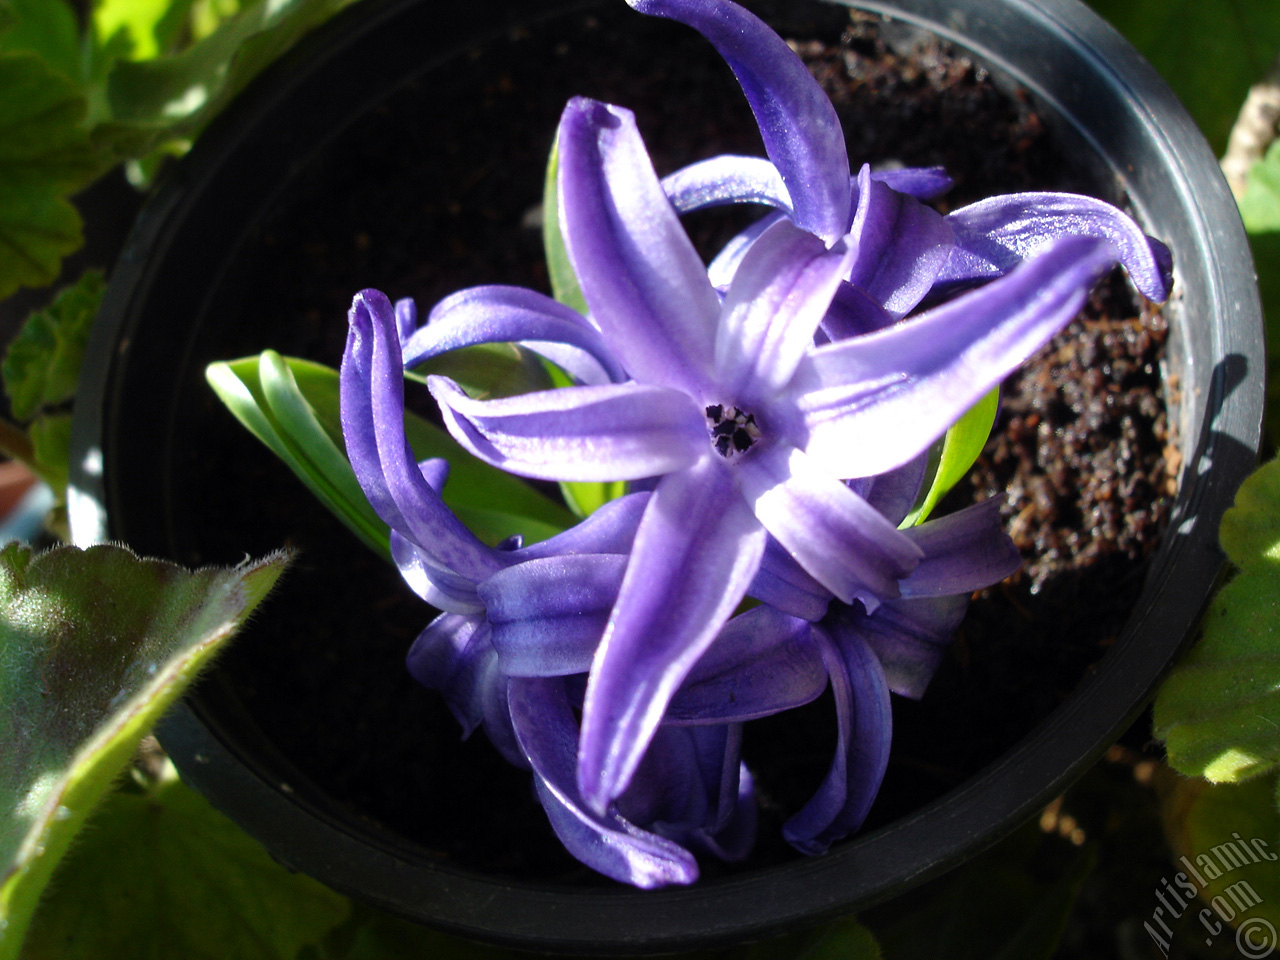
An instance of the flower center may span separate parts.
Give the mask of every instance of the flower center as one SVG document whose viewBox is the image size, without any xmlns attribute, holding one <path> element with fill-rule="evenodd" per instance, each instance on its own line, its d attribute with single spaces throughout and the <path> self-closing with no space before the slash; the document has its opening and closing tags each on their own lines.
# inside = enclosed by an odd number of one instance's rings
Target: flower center
<svg viewBox="0 0 1280 960">
<path fill-rule="evenodd" d="M 731 460 L 749 450 L 762 436 L 753 414 L 728 405 L 713 404 L 704 408 L 709 432 L 713 444 L 720 455 Z"/>
</svg>

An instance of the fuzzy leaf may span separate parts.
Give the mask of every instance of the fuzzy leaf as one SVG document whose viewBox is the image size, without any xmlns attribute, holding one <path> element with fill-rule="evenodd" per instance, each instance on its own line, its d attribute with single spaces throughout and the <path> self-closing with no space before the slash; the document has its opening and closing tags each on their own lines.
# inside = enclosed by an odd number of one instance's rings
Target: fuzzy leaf
<svg viewBox="0 0 1280 960">
<path fill-rule="evenodd" d="M 37 54 L 51 67 L 78 85 L 82 82 L 83 71 L 80 36 L 74 11 L 66 0 L 8 0 L 7 6 L 14 21 L 12 28 L 5 30 L 0 43 L 0 50 L 9 51 L 25 50 Z"/>
<path fill-rule="evenodd" d="M 350 912 L 350 902 L 314 880 L 280 866 L 248 835 L 170 773 L 146 793 L 122 791 L 109 795 L 85 836 L 61 864 L 47 899 L 40 905 L 29 933 L 22 960 L 101 960 L 106 957 L 142 960 L 293 960 L 302 948 L 318 942 Z"/>
<path fill-rule="evenodd" d="M 100 170 L 99 158 L 83 123 L 86 102 L 72 82 L 47 65 L 38 54 L 23 51 L 0 54 L 0 299 L 22 286 L 42 286 L 55 282 L 63 258 L 83 243 L 81 219 L 66 197 L 89 180 Z"/>
<path fill-rule="evenodd" d="M 1280 46 L 1280 17 L 1276 17 L 1275 0 L 1089 0 L 1090 5 L 1112 24 L 1153 64 L 1187 107 L 1218 155 L 1224 151 L 1229 131 L 1250 86 L 1260 80 Z"/>
<path fill-rule="evenodd" d="M 1264 158 L 1253 165 L 1249 173 L 1246 192 L 1239 202 L 1240 211 L 1247 230 L 1251 233 L 1280 232 L 1280 140 L 1272 143 Z"/>
<path fill-rule="evenodd" d="M 1179 780 L 1160 805 L 1166 832 L 1181 876 L 1172 878 L 1179 894 L 1190 900 L 1193 889 L 1202 902 L 1189 908 L 1199 915 L 1201 932 L 1213 933 L 1215 927 L 1229 931 L 1222 939 L 1231 940 L 1230 925 L 1241 927 L 1251 916 L 1280 927 L 1280 871 L 1276 870 L 1280 846 L 1280 816 L 1275 807 L 1275 778 L 1261 777 L 1244 783 L 1212 785 L 1200 780 Z M 1212 904 L 1213 911 L 1200 911 L 1205 904 Z M 1245 954 L 1262 957 L 1271 951 Z"/>
<path fill-rule="evenodd" d="M 114 120 L 126 122 L 159 122 L 167 124 L 166 137 L 192 137 L 255 76 L 302 36 L 351 0 L 293 0 L 284 4 L 257 0 L 219 26 L 214 32 L 180 53 L 147 60 L 117 62 L 108 79 L 107 96 Z"/>
<path fill-rule="evenodd" d="M 64 290 L 49 307 L 31 314 L 15 339 L 10 343 L 2 365 L 3 380 L 13 416 L 22 423 L 32 420 L 42 408 L 64 403 L 74 396 L 86 341 L 105 286 L 103 274 L 97 270 L 86 272 L 76 284 Z"/>
<path fill-rule="evenodd" d="M 1032 878 L 1026 864 L 1046 855 L 1045 846 L 1052 843 L 1033 823 L 947 876 L 912 894 L 866 913 L 865 920 L 878 937 L 888 958 L 929 958 L 933 960 L 1047 960 L 1054 955 L 1082 887 L 1097 863 L 1097 849 L 1090 845 L 1074 851 L 1053 878 Z"/>
<path fill-rule="evenodd" d="M 0 550 L 0 741 L 7 745 L 0 759 L 0 907 L 0 960 L 15 958 L 34 905 L 70 841 L 132 754 L 139 740 L 265 596 L 288 562 L 281 554 L 231 569 L 187 571 L 166 562 L 140 559 L 119 546 L 58 547 L 39 554 L 16 542 Z"/>
<path fill-rule="evenodd" d="M 1243 483 L 1232 508 L 1225 513 L 1220 529 L 1222 545 L 1240 572 L 1213 600 L 1203 620 L 1203 636 L 1169 676 L 1156 699 L 1154 717 L 1155 734 L 1166 742 L 1170 764 L 1181 773 L 1225 783 L 1260 774 L 1280 761 L 1280 460 L 1261 467 Z"/>
</svg>

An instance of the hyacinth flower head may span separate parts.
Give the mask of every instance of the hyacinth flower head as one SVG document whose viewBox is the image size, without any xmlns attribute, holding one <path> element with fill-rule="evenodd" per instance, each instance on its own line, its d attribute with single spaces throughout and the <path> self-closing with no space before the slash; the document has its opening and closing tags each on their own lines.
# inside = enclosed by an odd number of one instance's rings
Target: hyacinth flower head
<svg viewBox="0 0 1280 960">
<path fill-rule="evenodd" d="M 751 778 L 739 758 L 743 721 L 793 708 L 819 696 L 827 680 L 807 622 L 762 606 L 727 624 L 678 692 L 641 761 L 641 774 L 607 811 L 596 813 L 581 800 L 576 783 L 578 721 L 586 675 L 619 589 L 628 552 L 649 493 L 637 492 L 609 502 L 575 527 L 528 548 L 513 540 L 491 548 L 469 534 L 439 496 L 449 470 L 440 459 L 415 463 L 405 433 L 401 334 L 413 320 L 407 303 L 398 311 L 376 290 L 355 297 L 340 377 L 342 425 L 352 466 L 365 494 L 391 528 L 392 554 L 406 582 L 442 612 L 424 629 L 407 654 L 408 669 L 423 685 L 439 691 L 467 735 L 480 727 L 508 761 L 532 772 L 538 796 L 556 833 L 571 853 L 598 872 L 641 887 L 692 882 L 698 875 L 694 849 L 732 860 L 746 855 L 754 838 L 755 810 Z"/>
<path fill-rule="evenodd" d="M 452 433 L 478 457 L 516 474 L 555 480 L 643 480 L 653 485 L 615 604 L 591 670 L 584 708 L 578 784 L 586 801 L 599 811 L 624 790 L 675 689 L 747 592 L 772 536 L 810 577 L 845 604 L 860 601 L 869 609 L 899 595 L 898 584 L 922 559 L 919 548 L 843 481 L 889 472 L 919 457 L 961 414 L 1075 315 L 1093 283 L 1117 261 L 1113 244 L 1092 236 L 1065 236 L 997 280 L 887 329 L 818 345 L 816 336 L 859 249 L 844 237 L 829 244 L 785 217 L 767 226 L 743 254 L 722 299 L 669 203 L 628 110 L 580 98 L 567 106 L 559 131 L 560 227 L 594 327 L 629 380 L 564 388 L 491 401 L 473 400 L 444 377 L 428 380 Z"/>
<path fill-rule="evenodd" d="M 973 589 L 999 580 L 1018 567 L 1020 556 L 1000 530 L 994 501 L 907 530 L 922 560 L 898 585 L 900 596 L 868 612 L 863 603 L 840 604 L 772 541 L 752 592 L 771 601 L 725 623 L 672 697 L 630 784 L 601 814 L 589 808 L 577 788 L 578 719 L 589 671 L 624 574 L 627 553 L 650 494 L 642 491 L 614 500 L 565 533 L 526 548 L 513 541 L 492 548 L 462 533 L 440 497 L 448 466 L 437 459 L 414 464 L 404 432 L 401 342 L 424 343 L 405 302 L 394 318 L 391 303 L 374 290 L 356 296 L 341 374 L 343 422 L 352 463 L 362 487 L 392 528 L 395 557 L 407 582 L 443 611 L 422 632 L 407 654 L 409 672 L 426 687 L 439 691 L 467 734 L 480 727 L 508 761 L 529 771 L 551 826 L 574 857 L 607 876 L 644 888 L 693 881 L 699 875 L 695 852 L 730 860 L 746 856 L 755 835 L 753 782 L 740 757 L 743 721 L 783 712 L 813 700 L 830 684 L 836 704 L 837 744 L 831 767 L 810 801 L 783 826 L 786 839 L 803 852 L 817 853 L 861 824 L 874 798 L 888 760 L 890 736 L 889 692 L 919 697 Z M 922 474 L 914 462 L 897 472 L 854 484 L 869 504 L 893 523 L 907 513 Z M 465 297 L 435 314 L 437 339 L 467 307 Z"/>
<path fill-rule="evenodd" d="M 1169 254 L 1120 212 L 1091 198 L 1042 193 L 997 197 L 943 216 L 921 202 L 950 184 L 940 169 L 851 173 L 836 112 L 798 58 L 766 25 L 727 0 L 628 0 L 638 10 L 683 21 L 709 37 L 735 71 L 759 122 L 768 158 L 716 157 L 659 180 L 628 110 L 580 98 L 561 116 L 556 218 L 587 310 L 584 315 L 535 291 L 505 286 L 472 287 L 440 302 L 420 329 L 413 308 L 368 290 L 356 298 L 342 374 L 342 415 L 349 456 L 369 500 L 391 528 L 392 555 L 409 585 L 442 611 L 411 649 L 410 672 L 443 695 L 466 731 L 481 726 L 510 762 L 529 768 L 551 823 L 571 853 L 598 871 L 641 887 L 692 881 L 695 849 L 730 858 L 744 854 L 754 828 L 750 777 L 740 760 L 741 723 L 807 703 L 829 686 L 836 702 L 837 746 L 830 769 L 810 801 L 783 827 L 794 847 L 815 854 L 862 823 L 886 769 L 890 738 L 889 693 L 921 695 L 973 591 L 1008 576 L 1020 562 L 990 502 L 916 527 L 898 529 L 921 488 L 926 452 L 954 421 L 1072 318 L 1099 276 L 1121 262 L 1143 294 L 1162 300 L 1169 288 Z M 416 463 L 404 435 L 403 368 L 460 346 L 517 341 L 562 367 L 575 385 L 496 400 L 474 399 L 444 376 L 427 380 L 450 432 L 476 456 L 501 469 L 542 480 L 631 482 L 633 492 L 545 543 L 483 545 L 442 503 L 443 463 Z M 682 210 L 745 201 L 774 208 L 704 266 L 678 220 Z M 733 616 L 748 595 L 764 605 Z"/>
</svg>

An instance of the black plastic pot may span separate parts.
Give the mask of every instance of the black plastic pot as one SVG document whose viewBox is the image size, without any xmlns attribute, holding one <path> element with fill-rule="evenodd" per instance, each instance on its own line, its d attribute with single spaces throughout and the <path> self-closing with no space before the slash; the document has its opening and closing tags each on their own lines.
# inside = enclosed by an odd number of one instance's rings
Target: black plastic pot
<svg viewBox="0 0 1280 960">
<path fill-rule="evenodd" d="M 1216 524 L 1256 457 L 1264 389 L 1262 324 L 1250 256 L 1236 210 L 1207 145 L 1159 77 L 1119 36 L 1076 0 L 855 0 L 851 4 L 928 28 L 968 50 L 1006 81 L 1025 86 L 1055 129 L 1059 144 L 1128 199 L 1148 231 L 1175 251 L 1178 294 L 1168 311 L 1183 464 L 1175 515 L 1122 637 L 1066 700 L 998 759 L 957 788 L 813 859 L 791 858 L 708 877 L 691 888 L 639 892 L 562 870 L 483 868 L 405 837 L 319 788 L 280 745 L 270 724 L 244 707 L 246 668 L 223 665 L 162 725 L 161 737 L 186 779 L 288 864 L 379 907 L 467 935 L 549 950 L 650 952 L 757 937 L 794 923 L 822 919 L 892 896 L 970 856 L 1019 824 L 1090 765 L 1138 715 L 1189 636 L 1220 569 Z M 245 488 L 187 497 L 195 454 L 210 446 L 230 465 L 268 457 L 236 432 L 202 383 L 204 363 L 308 338 L 315 357 L 335 364 L 344 332 L 341 311 L 314 320 L 279 291 L 254 286 L 263 256 L 283 255 L 277 213 L 324 199 L 321 158 L 411 86 L 439 101 L 490 95 L 460 88 L 477 44 L 520 42 L 530 27 L 588 7 L 613 17 L 622 5 L 560 0 L 363 0 L 269 71 L 201 140 L 149 201 L 119 262 L 93 335 L 74 425 L 72 527 L 79 544 L 112 538 L 183 562 L 228 561 L 280 545 L 280 528 L 257 512 L 262 486 L 293 482 L 269 466 Z M 362 549 L 335 533 L 334 544 L 305 549 L 288 587 L 352 605 L 364 598 L 362 585 L 343 595 L 346 570 Z M 475 753 L 424 753 L 419 778 L 425 796 L 468 788 Z M 356 737 L 385 734 L 362 723 L 375 701 L 417 696 L 398 672 L 370 695 L 331 690 L 332 699 L 352 698 L 350 725 Z M 484 227 L 499 196 L 458 195 L 472 243 L 510 242 L 511 220 Z M 230 552 L 194 545 L 188 527 L 206 508 L 216 525 L 240 515 L 245 533 Z M 290 625 L 271 623 L 271 605 L 240 642 L 252 656 L 268 656 Z M 279 305 L 281 331 L 243 328 L 244 303 L 266 296 Z M 494 769 L 500 803 L 529 806 L 527 780 Z M 787 17 L 843 18 L 838 5 L 782 4 Z M 359 147 L 346 144 L 343 191 L 362 189 Z M 378 640 L 378 612 L 367 642 L 387 646 L 393 663 L 413 634 Z M 437 147 L 445 153 L 488 132 L 453 130 Z M 440 293 L 485 280 L 513 278 L 452 276 L 445 269 Z M 422 737 L 457 738 L 450 719 L 441 713 Z M 297 661 L 301 675 L 327 656 L 319 647 Z M 477 177 L 506 157 L 478 157 Z M 409 604 L 409 623 L 425 621 L 426 612 Z M 289 698 L 283 691 L 257 691 L 260 700 Z M 722 65 L 727 101 L 739 98 Z M 505 815 L 497 812 L 487 830 L 500 832 Z M 372 286 L 386 262 L 370 263 Z M 406 200 L 405 219 L 423 214 Z M 441 815 L 424 800 L 423 818 Z M 553 122 L 536 133 L 549 143 Z"/>
</svg>

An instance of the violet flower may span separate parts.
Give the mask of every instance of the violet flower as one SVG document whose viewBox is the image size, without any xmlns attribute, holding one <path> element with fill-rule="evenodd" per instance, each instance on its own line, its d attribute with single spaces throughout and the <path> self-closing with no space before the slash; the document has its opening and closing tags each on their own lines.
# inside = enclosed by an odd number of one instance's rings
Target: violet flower
<svg viewBox="0 0 1280 960">
<path fill-rule="evenodd" d="M 443 609 L 415 641 L 407 657 L 410 672 L 425 686 L 440 691 L 467 735 L 480 726 L 508 761 L 532 771 L 538 795 L 559 838 L 578 859 L 606 875 L 643 887 L 692 882 L 698 874 L 691 848 L 729 859 L 745 856 L 754 838 L 755 810 L 750 778 L 740 760 L 741 722 L 784 710 L 818 697 L 827 682 L 806 623 L 763 607 L 735 620 L 697 666 L 671 704 L 669 723 L 657 732 L 641 760 L 641 774 L 607 811 L 594 812 L 581 800 L 576 783 L 579 708 L 589 666 L 621 583 L 625 559 L 649 493 L 634 493 L 608 503 L 570 531 L 526 548 L 514 542 L 490 548 L 468 534 L 438 496 L 448 471 L 442 460 L 415 463 L 405 436 L 401 336 L 413 318 L 407 305 L 396 312 L 384 295 L 368 290 L 355 297 L 341 373 L 341 407 L 345 440 L 355 473 L 371 503 L 392 529 L 393 555 L 405 579 L 422 597 Z"/>
<path fill-rule="evenodd" d="M 1054 192 L 1020 193 L 986 199 L 943 216 L 917 201 L 946 189 L 945 175 L 939 170 L 908 170 L 873 175 L 866 166 L 852 182 L 844 135 L 832 104 L 797 55 L 759 18 L 729 0 L 627 0 L 638 12 L 669 18 L 693 27 L 712 43 L 734 71 L 756 117 L 768 158 L 721 156 L 687 167 L 663 182 L 672 201 L 681 212 L 717 204 L 751 202 L 767 204 L 780 210 L 730 246 L 712 268 L 712 277 L 722 283 L 766 224 L 785 217 L 830 245 L 843 239 L 858 251 L 845 278 L 895 318 L 904 316 L 933 291 L 999 277 L 1066 236 L 1092 236 L 1109 242 L 1139 291 L 1154 301 L 1164 301 L 1169 294 L 1171 258 L 1165 245 L 1144 235 L 1138 226 L 1114 206 L 1090 197 Z"/>
<path fill-rule="evenodd" d="M 578 774 L 582 797 L 599 813 L 626 788 L 675 691 L 738 604 L 759 571 L 768 533 L 810 576 L 845 604 L 860 599 L 869 609 L 899 595 L 898 583 L 921 561 L 921 549 L 842 481 L 889 472 L 921 454 L 951 423 L 1077 313 L 1091 284 L 1117 259 L 1111 243 L 1091 237 L 1065 237 L 1000 279 L 887 329 L 818 346 L 814 338 L 844 276 L 868 251 L 840 237 L 828 243 L 784 218 L 766 228 L 745 252 L 721 301 L 654 173 L 630 112 L 581 98 L 567 106 L 559 132 L 561 229 L 594 325 L 630 381 L 572 387 L 486 402 L 473 400 L 445 377 L 428 380 L 452 433 L 477 456 L 512 473 L 555 480 L 657 480 L 636 535 L 616 604 L 591 669 L 584 707 Z M 509 305 L 495 300 L 491 312 L 500 317 Z"/>
</svg>

